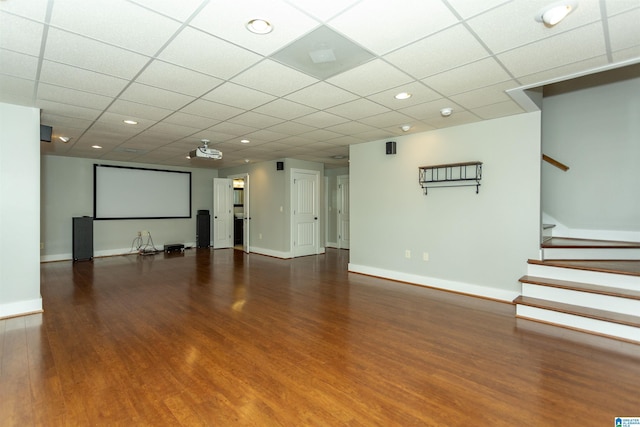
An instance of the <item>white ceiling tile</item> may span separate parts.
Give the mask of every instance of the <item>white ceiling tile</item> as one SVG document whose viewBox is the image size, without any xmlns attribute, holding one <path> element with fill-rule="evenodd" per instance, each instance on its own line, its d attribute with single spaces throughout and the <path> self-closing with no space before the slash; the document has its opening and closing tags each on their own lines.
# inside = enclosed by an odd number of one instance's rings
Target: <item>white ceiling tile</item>
<svg viewBox="0 0 640 427">
<path fill-rule="evenodd" d="M 213 126 L 208 129 L 207 128 L 207 132 L 218 132 L 222 134 L 231 135 L 235 138 L 235 137 L 239 137 L 258 130 L 256 127 L 254 127 L 240 123 L 237 123 L 226 121 Z"/>
<path fill-rule="evenodd" d="M 55 102 L 89 108 L 97 110 L 103 110 L 109 106 L 114 98 L 85 92 L 67 88 L 43 83 L 38 84 L 38 97 L 42 100 L 47 100 Z"/>
<path fill-rule="evenodd" d="M 204 117 L 196 115 L 181 113 L 183 112 L 177 112 L 168 117 L 164 118 L 163 122 L 169 123 L 178 124 L 195 128 L 202 129 L 208 128 L 214 125 L 219 123 L 219 120 Z"/>
<path fill-rule="evenodd" d="M 343 123 L 347 121 L 347 119 L 323 111 L 319 111 L 308 115 L 297 118 L 295 121 L 296 122 L 312 126 L 323 128 Z"/>
<path fill-rule="evenodd" d="M 194 134 L 200 131 L 201 129 L 185 126 L 169 123 L 163 122 L 159 122 L 152 126 L 147 129 L 146 132 L 151 133 L 155 133 L 173 137 L 176 139 L 186 137 Z"/>
<path fill-rule="evenodd" d="M 316 128 L 309 126 L 294 122 L 288 121 L 273 126 L 268 128 L 271 130 L 285 134 L 290 135 L 297 135 L 309 132 Z"/>
<path fill-rule="evenodd" d="M 285 97 L 290 100 L 309 106 L 313 108 L 322 109 L 329 108 L 333 106 L 359 98 L 357 96 L 342 89 L 336 87 L 325 82 L 320 82 L 300 90 Z"/>
<path fill-rule="evenodd" d="M 614 51 L 618 51 L 629 48 L 640 46 L 640 7 L 627 13 L 619 14 L 608 19 L 608 27 L 611 49 Z M 640 5 L 640 1 L 636 2 Z"/>
<path fill-rule="evenodd" d="M 327 80 L 327 82 L 364 96 L 380 92 L 388 88 L 402 85 L 414 81 L 411 77 L 398 69 L 379 59 L 375 59 L 362 65 L 333 77 Z"/>
<path fill-rule="evenodd" d="M 630 60 L 633 60 L 637 61 L 640 56 L 640 46 L 637 46 L 630 48 L 619 51 L 612 52 L 612 58 L 614 62 L 622 62 Z"/>
<path fill-rule="evenodd" d="M 33 106 L 35 105 L 34 93 L 35 89 L 35 81 L 6 75 L 0 74 L 0 91 L 2 102 L 16 104 L 16 105 Z"/>
<path fill-rule="evenodd" d="M 441 117 L 440 110 L 444 108 L 452 108 L 455 114 L 463 110 L 463 108 L 447 98 L 442 98 L 437 100 L 401 109 L 399 111 L 417 120 L 423 120 Z"/>
<path fill-rule="evenodd" d="M 317 141 L 323 141 L 336 138 L 341 136 L 340 134 L 326 130 L 322 129 L 318 129 L 299 135 L 302 138 Z"/>
<path fill-rule="evenodd" d="M 37 76 L 38 64 L 38 59 L 37 57 L 8 50 L 0 49 L 0 74 L 4 74 L 31 80 L 35 80 Z"/>
<path fill-rule="evenodd" d="M 149 59 L 145 56 L 135 53 L 81 36 L 72 34 L 55 28 L 49 28 L 44 56 L 47 59 L 113 76 L 129 79 L 135 77 Z"/>
<path fill-rule="evenodd" d="M 58 114 L 71 118 L 76 118 L 86 120 L 95 120 L 100 116 L 101 110 L 83 107 L 52 101 L 41 99 L 37 101 L 37 107 L 41 108 L 45 112 L 54 111 Z"/>
<path fill-rule="evenodd" d="M 492 58 L 487 58 L 482 60 L 456 68 L 451 70 L 422 80 L 422 82 L 438 92 L 448 96 L 491 85 L 511 79 L 504 69 Z"/>
<path fill-rule="evenodd" d="M 452 96 L 449 98 L 466 109 L 471 109 L 510 100 L 510 96 L 504 91 L 521 86 L 518 82 L 511 80 L 510 81 L 502 82 L 498 84 Z"/>
<path fill-rule="evenodd" d="M 234 116 L 241 114 L 243 110 L 229 106 L 205 100 L 202 99 L 198 99 L 182 108 L 180 111 L 189 114 L 193 114 L 218 120 L 226 120 Z"/>
<path fill-rule="evenodd" d="M 256 128 L 261 128 L 270 127 L 274 125 L 282 122 L 284 120 L 277 118 L 249 111 L 242 114 L 229 119 L 229 122 L 248 126 Z"/>
<path fill-rule="evenodd" d="M 132 2 L 140 5 L 177 20 L 183 22 L 193 14 L 202 3 L 207 3 L 207 0 L 180 0 L 179 2 L 174 0 L 131 0 Z"/>
<path fill-rule="evenodd" d="M 599 2 L 593 1 L 581 2 L 578 8 L 559 24 L 553 27 L 549 28 L 534 19 L 540 10 L 549 4 L 549 0 L 528 0 L 507 3 L 488 12 L 471 19 L 467 23 L 474 32 L 480 37 L 493 53 L 501 52 L 539 40 L 556 36 L 566 31 L 591 23 L 600 19 L 600 13 Z"/>
<path fill-rule="evenodd" d="M 137 117 L 132 117 L 128 115 L 109 112 L 103 112 L 98 121 L 101 125 L 94 130 L 106 129 L 114 132 L 120 135 L 134 135 L 141 132 L 157 122 L 154 120 Z M 134 119 L 139 123 L 136 125 L 129 125 L 124 123 L 124 120 L 129 120 Z"/>
<path fill-rule="evenodd" d="M 353 144 L 361 143 L 366 141 L 356 138 L 352 136 L 343 136 L 329 140 L 325 141 L 333 145 L 343 146 L 347 146 Z"/>
<path fill-rule="evenodd" d="M 398 0 L 394 1 L 364 0 L 349 9 L 330 21 L 330 26 L 374 53 L 382 55 L 456 23 L 456 18 L 441 0 Z"/>
<path fill-rule="evenodd" d="M 420 82 L 414 82 L 400 86 L 392 88 L 382 92 L 367 97 L 367 99 L 371 100 L 390 109 L 404 108 L 408 106 L 414 105 L 441 98 L 441 95 L 426 86 Z M 394 96 L 401 92 L 406 92 L 412 94 L 411 98 L 398 100 Z"/>
<path fill-rule="evenodd" d="M 47 9 L 48 0 L 30 0 L 28 1 L 4 1 L 0 2 L 0 12 L 8 12 L 12 14 L 17 15 L 38 21 L 44 22 Z"/>
<path fill-rule="evenodd" d="M 48 113 L 47 111 L 41 111 L 41 123 L 46 125 L 53 126 L 55 131 L 57 126 L 68 128 L 78 129 L 83 131 L 89 128 L 93 124 L 93 120 L 87 120 L 69 117 L 61 116 L 62 115 Z"/>
<path fill-rule="evenodd" d="M 385 56 L 386 60 L 413 76 L 420 79 L 487 57 L 489 53 L 473 34 L 468 31 L 464 25 L 457 25 L 418 41 Z"/>
<path fill-rule="evenodd" d="M 465 19 L 467 19 L 478 14 L 505 3 L 506 3 L 512 0 L 484 0 L 480 1 L 474 0 L 449 0 L 449 4 L 455 9 L 457 13 Z"/>
<path fill-rule="evenodd" d="M 162 108 L 177 110 L 193 100 L 194 98 L 186 95 L 136 83 L 131 83 L 120 96 L 121 99 Z"/>
<path fill-rule="evenodd" d="M 108 112 L 130 117 L 133 118 L 141 118 L 156 121 L 160 120 L 171 114 L 173 110 L 156 107 L 152 105 L 142 104 L 121 99 L 117 99 L 111 104 L 107 110 Z"/>
<path fill-rule="evenodd" d="M 623 12 L 625 12 L 640 7 L 637 0 L 604 0 L 606 7 L 607 15 L 610 16 Z"/>
<path fill-rule="evenodd" d="M 249 140 L 250 140 L 250 144 L 244 144 L 250 147 L 253 147 L 259 144 L 261 144 L 282 139 L 288 136 L 288 135 L 266 129 L 262 129 L 246 134 L 244 137 Z"/>
<path fill-rule="evenodd" d="M 478 116 L 468 111 L 463 111 L 461 112 L 455 113 L 451 116 L 447 117 L 443 117 L 441 116 L 430 119 L 424 120 L 425 123 L 435 128 L 444 128 L 477 122 L 481 120 Z"/>
<path fill-rule="evenodd" d="M 295 0 L 292 5 L 304 11 L 319 20 L 325 22 L 359 1 L 360 0 L 325 0 L 321 1 L 313 0 Z"/>
<path fill-rule="evenodd" d="M 203 96 L 204 99 L 239 108 L 250 110 L 259 106 L 267 103 L 275 99 L 275 97 L 271 95 L 241 86 L 227 82 L 215 88 L 215 89 Z"/>
<path fill-rule="evenodd" d="M 206 7 L 191 21 L 190 25 L 246 48 L 264 55 L 268 55 L 319 25 L 317 21 L 293 7 L 280 0 L 272 0 L 268 2 L 261 0 L 245 0 L 241 2 L 212 2 Z M 246 23 L 255 18 L 265 19 L 273 25 L 273 31 L 267 35 L 258 35 L 247 30 Z"/>
<path fill-rule="evenodd" d="M 520 114 L 524 112 L 524 111 L 518 104 L 511 100 L 507 100 L 507 101 L 475 108 L 469 111 L 485 120 L 497 118 L 516 114 Z"/>
<path fill-rule="evenodd" d="M 31 55 L 38 56 L 40 53 L 44 25 L 16 16 L 5 13 L 0 13 L 0 27 L 1 31 L 0 44 L 0 48 L 7 49 Z M 13 4 L 30 3 L 22 1 L 12 1 Z M 8 4 L 3 1 L 0 5 Z"/>
<path fill-rule="evenodd" d="M 256 65 L 236 76 L 231 81 L 248 87 L 278 96 L 284 96 L 295 91 L 318 82 L 318 80 L 312 77 L 270 59 L 265 59 Z"/>
<path fill-rule="evenodd" d="M 191 140 L 199 142 L 203 139 L 208 139 L 211 145 L 217 148 L 217 145 L 222 141 L 233 141 L 237 140 L 238 136 L 231 133 L 227 133 L 217 130 L 216 131 L 213 127 L 197 133 L 185 139 L 187 141 Z M 194 145 L 197 145 L 194 141 Z"/>
<path fill-rule="evenodd" d="M 518 49 L 499 54 L 498 58 L 515 77 L 546 70 L 595 57 L 606 53 L 605 41 L 602 36 L 602 24 L 600 22 L 578 28 L 574 30 L 562 33 L 553 38 L 549 38 L 532 43 Z"/>
<path fill-rule="evenodd" d="M 601 56 L 582 61 L 576 62 L 570 64 L 539 72 L 530 74 L 525 76 L 518 77 L 518 81 L 524 85 L 541 84 L 548 81 L 552 81 L 565 80 L 573 77 L 574 74 L 601 67 L 608 64 L 608 59 L 606 55 L 601 55 Z"/>
<path fill-rule="evenodd" d="M 178 22 L 172 20 L 134 4 L 123 0 L 67 0 L 54 2 L 50 21 L 51 25 L 107 43 L 122 47 L 151 56 L 156 54 L 161 47 L 165 44 L 180 26 Z"/>
<path fill-rule="evenodd" d="M 201 73 L 173 65 L 159 60 L 155 60 L 148 65 L 140 75 L 136 78 L 136 82 L 192 96 L 198 97 L 223 83 L 223 80 Z"/>
<path fill-rule="evenodd" d="M 299 135 L 295 135 L 297 136 L 293 136 L 277 141 L 281 144 L 286 145 L 289 147 L 300 147 L 310 145 L 316 142 L 316 140 L 309 138 L 302 137 Z"/>
<path fill-rule="evenodd" d="M 258 62 L 262 58 L 253 52 L 192 28 L 184 28 L 179 34 L 163 51 L 158 57 L 163 60 L 210 75 L 224 79 L 228 79 Z M 201 47 L 195 50 L 195 46 Z"/>
<path fill-rule="evenodd" d="M 373 126 L 380 128 L 382 127 L 397 126 L 407 123 L 411 121 L 411 117 L 396 111 L 388 112 L 366 118 L 360 120 L 360 122 Z"/>
<path fill-rule="evenodd" d="M 376 129 L 375 127 L 354 121 L 349 122 L 325 128 L 327 130 L 338 133 L 344 135 L 353 135 L 371 131 Z"/>
<path fill-rule="evenodd" d="M 298 103 L 293 102 L 285 99 L 280 98 L 254 109 L 255 112 L 268 115 L 286 120 L 291 120 L 301 116 L 313 113 L 317 110 Z"/>
<path fill-rule="evenodd" d="M 388 111 L 390 109 L 367 99 L 362 98 L 327 109 L 327 111 L 352 120 L 358 120 L 362 118 L 383 113 Z"/>
<path fill-rule="evenodd" d="M 127 83 L 127 80 L 94 72 L 71 66 L 44 60 L 42 64 L 40 79 L 43 82 L 65 87 L 67 87 L 87 92 L 99 94 L 111 97 L 115 97 L 123 90 Z"/>
</svg>

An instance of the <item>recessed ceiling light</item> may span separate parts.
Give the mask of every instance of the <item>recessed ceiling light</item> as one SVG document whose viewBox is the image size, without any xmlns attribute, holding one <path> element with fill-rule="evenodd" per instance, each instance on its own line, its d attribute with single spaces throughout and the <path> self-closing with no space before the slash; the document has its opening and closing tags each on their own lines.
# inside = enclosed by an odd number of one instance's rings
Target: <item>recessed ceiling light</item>
<svg viewBox="0 0 640 427">
<path fill-rule="evenodd" d="M 137 121 L 131 120 L 124 120 L 123 122 L 126 124 L 133 125 L 137 125 L 138 123 Z"/>
<path fill-rule="evenodd" d="M 578 6 L 577 1 L 573 0 L 564 0 L 566 1 L 556 2 L 547 6 L 539 11 L 535 17 L 536 21 L 544 23 L 548 27 L 554 26 L 560 22 Z"/>
<path fill-rule="evenodd" d="M 443 117 L 447 117 L 451 115 L 453 111 L 453 109 L 448 107 L 446 108 L 442 108 L 440 111 L 440 112 Z"/>
<path fill-rule="evenodd" d="M 409 125 L 403 125 L 402 127 L 401 125 L 401 130 L 405 132 L 409 131 L 411 128 L 411 126 Z"/>
<path fill-rule="evenodd" d="M 261 35 L 270 33 L 273 29 L 273 26 L 268 21 L 261 19 L 251 19 L 246 25 L 247 29 L 252 32 L 256 34 L 261 34 Z"/>
<path fill-rule="evenodd" d="M 99 145 L 92 145 L 92 148 L 97 149 L 102 149 L 103 147 Z"/>
<path fill-rule="evenodd" d="M 67 143 L 70 139 L 69 137 L 64 136 L 60 136 L 59 138 L 63 143 Z"/>
<path fill-rule="evenodd" d="M 412 96 L 410 93 L 406 92 L 401 92 L 396 95 L 395 94 L 395 99 L 402 100 L 410 98 Z"/>
<path fill-rule="evenodd" d="M 250 159 L 244 159 L 245 164 L 246 163 L 249 163 L 250 161 Z"/>
<path fill-rule="evenodd" d="M 244 139 L 243 138 L 240 142 L 244 144 L 246 144 L 250 143 L 250 140 Z"/>
</svg>

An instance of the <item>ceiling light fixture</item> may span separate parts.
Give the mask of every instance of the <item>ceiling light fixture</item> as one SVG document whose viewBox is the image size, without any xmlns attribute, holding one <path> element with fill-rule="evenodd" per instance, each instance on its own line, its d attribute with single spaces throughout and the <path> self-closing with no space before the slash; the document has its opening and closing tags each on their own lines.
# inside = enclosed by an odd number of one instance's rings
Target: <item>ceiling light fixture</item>
<svg viewBox="0 0 640 427">
<path fill-rule="evenodd" d="M 411 128 L 411 126 L 409 125 L 403 125 L 402 127 L 401 125 L 401 130 L 405 132 L 409 131 Z"/>
<path fill-rule="evenodd" d="M 564 0 L 566 1 L 557 2 L 549 5 L 539 11 L 535 17 L 536 21 L 544 23 L 545 26 L 549 27 L 553 27 L 561 21 L 574 10 L 578 7 L 577 1 L 571 0 Z"/>
<path fill-rule="evenodd" d="M 246 28 L 253 33 L 262 35 L 270 33 L 273 29 L 273 26 L 268 21 L 261 19 L 252 19 L 246 24 Z"/>
<path fill-rule="evenodd" d="M 395 99 L 402 100 L 404 100 L 410 98 L 412 95 L 410 93 L 406 92 L 401 92 L 396 95 L 395 94 Z"/>
<path fill-rule="evenodd" d="M 59 136 L 59 140 L 60 140 L 64 143 L 65 143 L 69 142 L 70 138 L 65 136 Z"/>
<path fill-rule="evenodd" d="M 99 145 L 92 145 L 91 147 L 95 149 L 102 149 L 103 147 Z"/>
<path fill-rule="evenodd" d="M 133 125 L 137 125 L 138 123 L 137 121 L 131 120 L 124 120 L 122 121 L 126 124 Z"/>
<path fill-rule="evenodd" d="M 440 111 L 441 115 L 444 117 L 448 117 L 452 114 L 453 110 L 452 108 L 448 107 L 446 108 L 442 108 Z"/>
<path fill-rule="evenodd" d="M 240 142 L 244 144 L 246 144 L 250 143 L 250 141 L 246 139 L 242 139 Z"/>
</svg>

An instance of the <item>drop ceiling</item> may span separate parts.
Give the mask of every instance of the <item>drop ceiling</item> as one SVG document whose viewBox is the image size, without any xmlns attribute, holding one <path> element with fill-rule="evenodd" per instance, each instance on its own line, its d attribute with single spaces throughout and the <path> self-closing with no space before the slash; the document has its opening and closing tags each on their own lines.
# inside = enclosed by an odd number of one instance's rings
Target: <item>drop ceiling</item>
<svg viewBox="0 0 640 427">
<path fill-rule="evenodd" d="M 221 168 L 288 157 L 324 163 L 327 168 L 347 166 L 349 145 L 522 113 L 527 109 L 508 94 L 517 90 L 640 61 L 640 0 L 585 0 L 561 23 L 549 29 L 535 20 L 536 13 L 551 2 L 535 0 L 393 0 L 245 0 L 241 1 L 165 0 L 0 0 L 0 102 L 41 108 L 41 123 L 53 127 L 54 142 L 40 144 L 44 154 L 189 167 Z M 300 54 L 298 46 L 310 46 L 319 52 L 319 67 L 334 56 L 343 68 L 328 72 L 306 69 L 287 60 Z M 344 66 L 340 47 L 309 39 L 315 34 L 325 34 L 353 45 L 364 58 Z M 186 155 L 204 139 L 223 153 L 223 160 L 186 159 Z M 274 31 L 263 36 L 249 32 L 244 25 L 254 17 L 271 21 Z M 413 94 L 405 101 L 393 98 L 399 91 Z M 453 108 L 453 114 L 445 119 L 439 112 L 443 107 Z M 124 125 L 126 119 L 138 121 L 138 125 Z M 66 144 L 58 139 L 59 135 L 71 138 Z M 410 124 L 408 133 L 400 128 Z"/>
</svg>

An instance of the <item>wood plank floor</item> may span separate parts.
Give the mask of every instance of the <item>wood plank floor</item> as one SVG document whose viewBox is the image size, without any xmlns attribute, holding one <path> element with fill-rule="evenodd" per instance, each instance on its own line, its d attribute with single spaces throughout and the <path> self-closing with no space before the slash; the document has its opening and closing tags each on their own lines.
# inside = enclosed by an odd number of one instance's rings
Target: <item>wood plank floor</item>
<svg viewBox="0 0 640 427">
<path fill-rule="evenodd" d="M 330 250 L 324 255 L 282 260 L 230 250 L 188 250 L 184 255 L 122 256 L 77 263 L 59 262 L 41 265 L 44 314 L 0 320 L 0 426 L 146 425 L 167 426 L 498 426 L 609 426 L 616 416 L 640 416 L 640 346 L 552 328 L 515 318 L 515 306 L 347 273 L 348 251 Z"/>
</svg>

